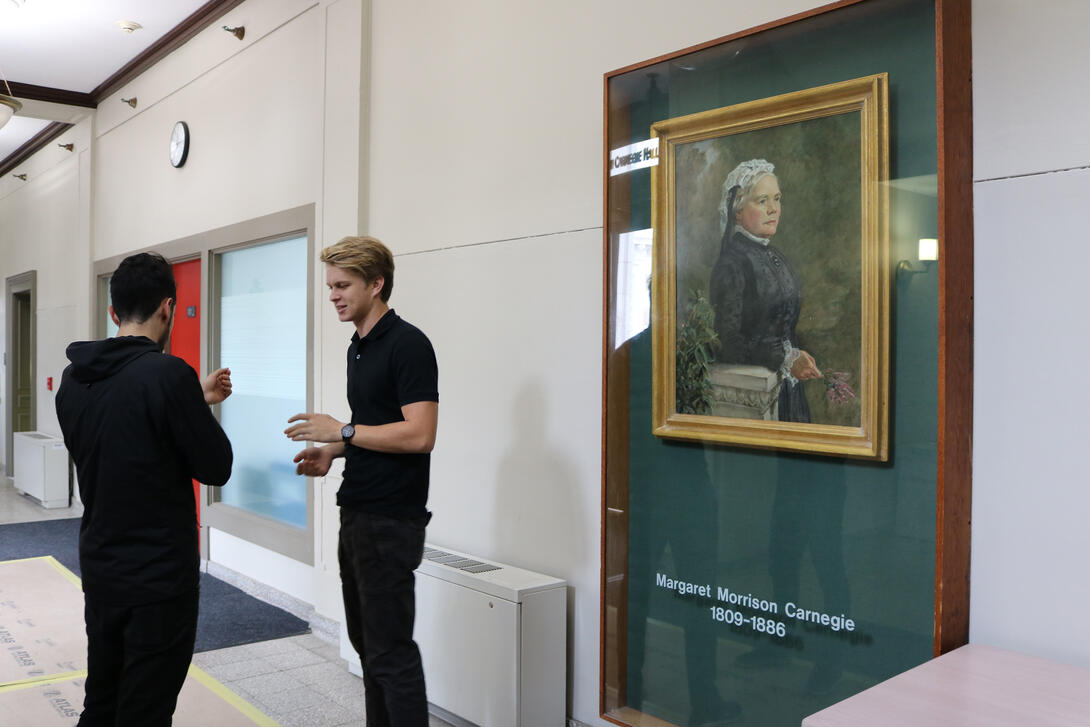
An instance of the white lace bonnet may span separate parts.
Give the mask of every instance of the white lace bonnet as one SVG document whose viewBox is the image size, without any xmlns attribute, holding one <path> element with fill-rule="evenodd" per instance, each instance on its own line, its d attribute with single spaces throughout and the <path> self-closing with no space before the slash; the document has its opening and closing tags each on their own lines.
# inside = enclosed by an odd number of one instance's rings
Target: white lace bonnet
<svg viewBox="0 0 1090 727">
<path fill-rule="evenodd" d="M 723 184 L 721 201 L 719 206 L 720 218 L 720 233 L 725 232 L 728 223 L 732 218 L 732 210 L 728 210 L 728 200 L 730 196 L 730 190 L 736 186 L 740 189 L 734 200 L 735 209 L 739 208 L 746 194 L 761 177 L 774 172 L 774 165 L 763 159 L 752 159 L 740 163 L 728 174 Z"/>
</svg>

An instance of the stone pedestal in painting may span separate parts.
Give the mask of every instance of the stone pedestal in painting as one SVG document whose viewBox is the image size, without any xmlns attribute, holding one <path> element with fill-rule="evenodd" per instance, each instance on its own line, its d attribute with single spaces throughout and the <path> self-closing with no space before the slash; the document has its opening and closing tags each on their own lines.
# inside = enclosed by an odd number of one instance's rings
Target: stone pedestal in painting
<svg viewBox="0 0 1090 727">
<path fill-rule="evenodd" d="M 709 368 L 708 378 L 712 386 L 714 403 L 710 412 L 712 416 L 751 419 L 778 420 L 778 400 L 780 384 L 777 373 L 763 367 L 754 365 L 714 364 Z"/>
</svg>

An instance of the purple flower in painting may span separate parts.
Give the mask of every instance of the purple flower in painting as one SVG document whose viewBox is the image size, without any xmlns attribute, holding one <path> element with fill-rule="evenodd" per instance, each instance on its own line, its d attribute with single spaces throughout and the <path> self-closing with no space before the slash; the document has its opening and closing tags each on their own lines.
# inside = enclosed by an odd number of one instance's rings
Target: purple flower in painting
<svg viewBox="0 0 1090 727">
<path fill-rule="evenodd" d="M 840 371 L 827 371 L 824 375 L 826 390 L 826 395 L 829 403 L 834 406 L 844 405 L 857 398 L 849 383 L 849 373 Z"/>
</svg>

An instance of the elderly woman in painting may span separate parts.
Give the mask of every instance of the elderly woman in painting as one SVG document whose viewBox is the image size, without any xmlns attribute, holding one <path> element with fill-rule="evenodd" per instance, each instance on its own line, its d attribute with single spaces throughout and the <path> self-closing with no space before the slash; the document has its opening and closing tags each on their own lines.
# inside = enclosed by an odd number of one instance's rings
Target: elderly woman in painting
<svg viewBox="0 0 1090 727">
<path fill-rule="evenodd" d="M 720 345 L 718 357 L 722 363 L 758 365 L 777 372 L 780 382 L 778 413 L 781 421 L 810 422 L 810 412 L 803 385 L 805 381 L 823 377 L 813 357 L 799 346 L 796 330 L 801 304 L 800 279 L 787 258 L 771 242 L 780 221 L 781 193 L 773 165 L 762 158 L 740 163 L 725 179 L 720 210 L 723 233 L 720 254 L 711 274 L 709 290 Z"/>
</svg>

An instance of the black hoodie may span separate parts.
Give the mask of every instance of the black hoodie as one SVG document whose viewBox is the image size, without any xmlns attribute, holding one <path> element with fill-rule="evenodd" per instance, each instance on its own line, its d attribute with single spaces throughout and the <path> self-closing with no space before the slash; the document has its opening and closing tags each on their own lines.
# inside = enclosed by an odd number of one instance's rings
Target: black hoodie
<svg viewBox="0 0 1090 727">
<path fill-rule="evenodd" d="M 125 336 L 103 340 L 71 343 L 66 354 L 72 363 L 64 370 L 55 405 L 66 445 L 75 462 L 84 512 L 80 532 L 79 552 L 84 591 L 90 596 L 121 605 L 153 603 L 196 589 L 199 575 L 198 535 L 192 478 L 213 486 L 222 486 L 230 476 L 233 455 L 229 441 L 206 403 L 200 383 L 193 369 L 181 359 L 161 353 L 158 346 L 146 337 Z"/>
</svg>

